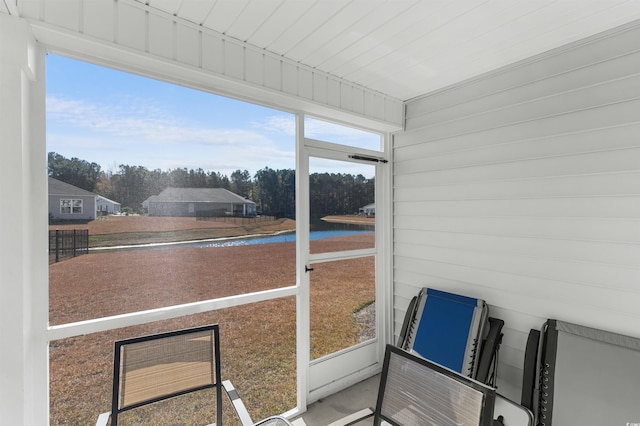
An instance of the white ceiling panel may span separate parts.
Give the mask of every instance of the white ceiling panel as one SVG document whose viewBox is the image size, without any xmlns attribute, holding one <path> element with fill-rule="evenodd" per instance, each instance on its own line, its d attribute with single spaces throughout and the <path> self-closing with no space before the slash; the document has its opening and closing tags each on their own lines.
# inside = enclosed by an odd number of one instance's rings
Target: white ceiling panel
<svg viewBox="0 0 640 426">
<path fill-rule="evenodd" d="M 307 35 L 303 42 L 299 43 L 290 49 L 285 55 L 296 58 L 310 66 L 316 54 L 325 45 L 333 40 L 337 39 L 344 45 L 345 41 L 340 37 L 342 33 L 349 30 L 354 24 L 354 16 L 362 16 L 358 22 L 367 17 L 378 6 L 373 2 L 359 0 L 347 4 L 344 8 L 341 9 L 315 30 Z"/>
<path fill-rule="evenodd" d="M 432 67 L 435 73 L 433 79 L 440 82 L 441 87 L 550 50 L 629 21 L 628 19 L 618 20 L 625 15 L 614 12 L 617 7 L 609 7 L 615 3 L 596 2 L 583 2 L 584 8 L 577 8 L 569 2 L 560 2 L 556 4 L 548 4 L 521 17 L 454 46 L 447 50 L 441 49 L 430 56 Z M 626 6 L 633 6 L 629 12 L 637 18 L 639 2 L 633 5 L 628 2 Z M 414 74 L 410 68 L 402 71 L 398 77 L 405 79 Z"/>
<path fill-rule="evenodd" d="M 309 4 L 303 1 L 297 2 L 287 2 L 283 0 L 269 17 L 265 17 L 261 25 L 246 42 L 262 48 L 273 51 L 271 47 L 275 42 L 291 25 L 299 20 L 308 10 Z"/>
<path fill-rule="evenodd" d="M 326 64 L 327 68 L 339 75 L 346 76 L 365 68 L 372 70 L 376 67 L 379 71 L 380 63 L 391 65 L 400 56 L 408 62 L 400 62 L 403 68 L 412 63 L 422 62 L 428 57 L 423 53 L 419 56 L 409 54 L 403 50 L 413 43 L 420 46 L 429 42 L 437 33 L 460 17 L 468 13 L 470 6 L 462 3 L 452 2 L 435 9 L 429 9 L 429 2 L 421 2 L 409 8 L 395 19 L 389 20 L 383 25 L 371 33 L 369 37 L 361 39 L 361 43 L 352 46 L 348 53 L 349 61 L 342 60 L 335 64 Z M 395 53 L 395 59 L 389 59 Z"/>
<path fill-rule="evenodd" d="M 248 3 L 241 13 L 228 29 L 226 34 L 230 36 L 246 42 L 257 32 L 268 19 L 277 9 L 283 0 L 262 0 Z"/>
<path fill-rule="evenodd" d="M 308 37 L 316 31 L 321 31 L 327 28 L 326 24 L 334 15 L 347 6 L 349 2 L 333 0 L 335 1 L 321 1 L 315 2 L 296 20 L 291 22 L 275 41 L 268 46 L 263 46 L 268 50 L 272 51 L 299 62 L 299 57 L 289 56 L 289 52 L 297 46 L 305 47 L 307 42 Z"/>
<path fill-rule="evenodd" d="M 489 62 L 495 63 L 501 59 L 490 54 L 496 50 L 496 43 L 510 42 L 512 29 L 518 28 L 518 20 L 525 19 L 541 7 L 539 2 L 528 2 L 521 4 L 514 2 L 507 2 L 500 6 L 496 1 L 496 8 L 492 10 L 486 7 L 468 10 L 453 17 L 446 17 L 447 25 L 440 22 L 438 26 L 430 29 L 428 33 L 413 38 L 412 42 L 395 50 L 389 58 L 382 58 L 367 67 L 377 69 L 371 79 L 364 78 L 359 82 L 365 86 L 384 84 L 384 80 L 392 80 L 399 84 L 410 81 L 411 75 L 421 75 L 423 80 L 438 78 L 442 75 L 460 75 L 461 69 L 473 69 L 472 58 L 478 55 L 482 58 L 491 58 Z M 399 61 L 405 64 L 400 70 L 393 64 Z M 500 31 L 506 32 L 500 35 Z M 466 27 L 464 31 L 459 30 Z"/>
<path fill-rule="evenodd" d="M 0 2 L 0 13 L 12 14 L 17 16 L 18 14 L 18 10 L 16 2 L 16 0 L 3 0 L 1 1 Z"/>
<path fill-rule="evenodd" d="M 176 15 L 185 20 L 201 25 L 208 17 L 215 3 L 209 1 L 189 0 L 184 0 L 179 6 Z"/>
<path fill-rule="evenodd" d="M 226 35 L 229 29 L 240 16 L 247 7 L 251 0 L 205 0 L 213 3 L 213 7 L 208 16 L 201 24 L 205 27 L 213 29 L 218 32 Z"/>
<path fill-rule="evenodd" d="M 346 80 L 396 99 L 406 100 L 530 57 L 635 20 L 640 20 L 640 0 L 119 0 L 118 13 L 135 12 L 147 8 L 160 10 L 179 20 L 187 21 L 283 58 L 289 64 L 297 63 L 335 77 L 335 81 Z M 47 21 L 52 21 L 70 30 L 91 33 L 91 29 L 76 28 L 82 20 L 77 12 L 87 9 L 93 0 L 47 0 L 45 8 L 39 0 L 0 0 L 0 13 L 20 14 L 41 19 L 48 13 Z M 120 24 L 131 20 L 121 15 Z M 66 14 L 64 4 L 73 5 Z M 137 35 L 129 42 L 140 41 Z"/>
<path fill-rule="evenodd" d="M 352 21 L 342 32 L 335 31 L 332 37 L 325 40 L 323 44 L 313 52 L 309 52 L 302 60 L 307 64 L 314 67 L 319 67 L 323 69 L 331 69 L 343 63 L 345 59 L 353 57 L 359 43 L 368 42 L 368 45 L 373 47 L 380 46 L 383 40 L 378 39 L 374 39 L 372 35 L 374 32 L 379 33 L 381 28 L 407 10 L 406 5 L 398 2 L 385 2 L 370 9 L 368 14 L 362 14 L 361 18 L 355 22 Z"/>
</svg>

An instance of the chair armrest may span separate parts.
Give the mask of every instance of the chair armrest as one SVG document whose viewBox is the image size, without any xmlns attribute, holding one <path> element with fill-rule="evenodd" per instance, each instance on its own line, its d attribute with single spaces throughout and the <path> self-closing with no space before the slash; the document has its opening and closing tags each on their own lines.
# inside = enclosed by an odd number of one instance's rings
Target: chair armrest
<svg viewBox="0 0 640 426">
<path fill-rule="evenodd" d="M 107 412 L 99 415 L 96 424 L 96 426 L 106 426 L 110 417 L 111 412 Z"/>
<path fill-rule="evenodd" d="M 227 380 L 222 382 L 223 387 L 226 393 L 233 405 L 235 410 L 238 415 L 243 426 L 253 426 L 254 424 L 250 416 L 246 407 L 230 380 Z"/>
<path fill-rule="evenodd" d="M 503 418 L 503 425 L 531 426 L 534 425 L 534 417 L 532 412 L 526 407 L 508 399 L 500 394 L 496 394 L 494 410 L 494 417 Z M 494 424 L 501 424 L 494 422 Z"/>
<path fill-rule="evenodd" d="M 521 397 L 521 405 L 533 411 L 534 407 L 537 403 L 536 398 L 537 377 L 538 359 L 540 335 L 540 331 L 532 328 L 529 333 L 525 349 Z"/>
<path fill-rule="evenodd" d="M 407 342 L 408 333 L 410 328 L 412 324 L 415 319 L 415 310 L 418 298 L 417 296 L 413 296 L 407 309 L 403 322 L 398 341 L 396 346 L 400 347 L 404 349 Z"/>
<path fill-rule="evenodd" d="M 326 426 L 348 426 L 356 423 L 366 418 L 370 417 L 374 415 L 374 411 L 370 408 L 364 409 L 344 417 L 331 423 Z"/>
</svg>

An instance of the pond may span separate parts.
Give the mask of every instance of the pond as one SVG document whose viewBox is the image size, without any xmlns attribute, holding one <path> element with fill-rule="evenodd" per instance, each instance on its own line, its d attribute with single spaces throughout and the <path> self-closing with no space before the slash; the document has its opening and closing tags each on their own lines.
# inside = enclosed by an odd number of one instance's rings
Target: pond
<svg viewBox="0 0 640 426">
<path fill-rule="evenodd" d="M 200 248 L 219 247 L 238 246 L 290 242 L 296 242 L 296 232 L 289 232 L 284 234 L 265 236 L 257 236 L 246 238 L 218 240 L 181 244 L 180 247 Z M 324 230 L 320 231 L 310 231 L 310 240 L 313 241 L 326 238 L 360 234 L 374 231 L 354 230 Z"/>
<path fill-rule="evenodd" d="M 135 245 L 98 248 L 94 248 L 89 250 L 111 251 L 116 250 L 151 250 L 181 248 L 203 248 L 224 247 L 291 242 L 296 242 L 296 232 L 287 232 L 275 235 L 256 235 L 245 237 L 232 237 L 208 240 L 188 241 Z M 374 227 L 362 225 L 326 224 L 313 224 L 309 235 L 311 241 L 327 238 L 354 235 L 374 232 Z"/>
</svg>

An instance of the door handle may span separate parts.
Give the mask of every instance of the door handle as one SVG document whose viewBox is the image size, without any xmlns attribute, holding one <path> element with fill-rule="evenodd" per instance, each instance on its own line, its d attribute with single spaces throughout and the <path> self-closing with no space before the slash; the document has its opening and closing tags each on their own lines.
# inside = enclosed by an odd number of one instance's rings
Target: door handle
<svg viewBox="0 0 640 426">
<path fill-rule="evenodd" d="M 315 269 L 308 267 L 306 264 L 305 266 L 305 272 L 313 271 Z"/>
</svg>

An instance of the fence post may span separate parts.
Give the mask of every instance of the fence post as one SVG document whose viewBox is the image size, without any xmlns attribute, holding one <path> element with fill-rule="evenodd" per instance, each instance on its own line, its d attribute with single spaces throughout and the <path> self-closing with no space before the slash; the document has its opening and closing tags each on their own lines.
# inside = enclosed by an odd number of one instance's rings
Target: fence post
<svg viewBox="0 0 640 426">
<path fill-rule="evenodd" d="M 58 229 L 56 229 L 55 234 L 55 258 L 56 264 L 59 260 L 59 236 L 60 230 Z"/>
</svg>

